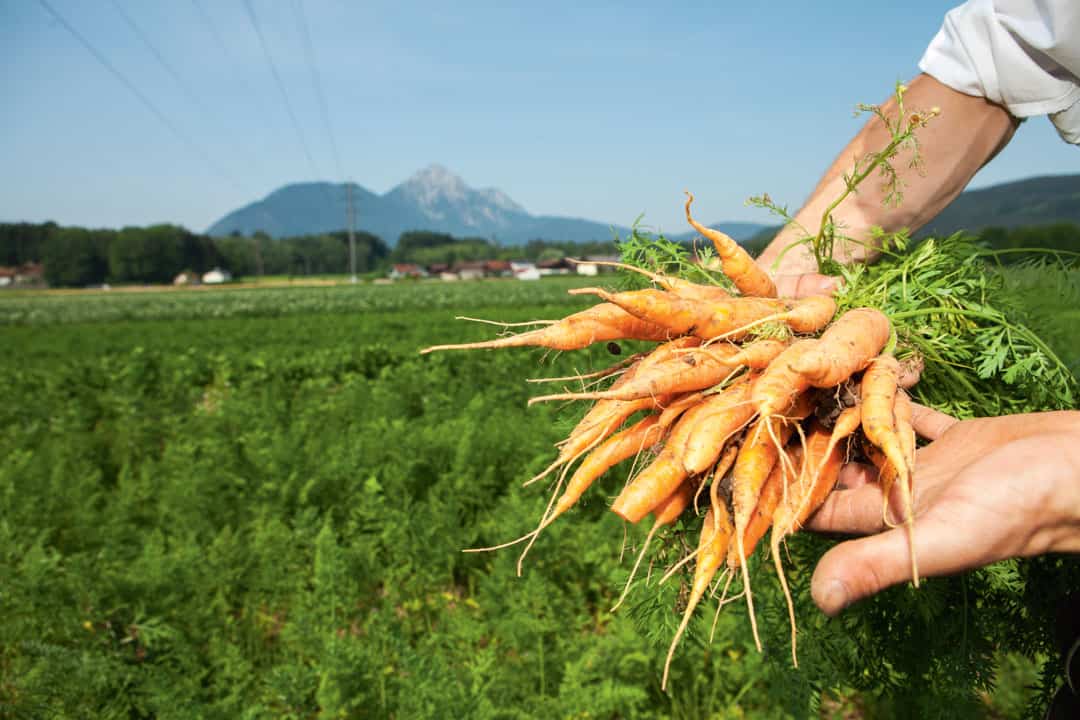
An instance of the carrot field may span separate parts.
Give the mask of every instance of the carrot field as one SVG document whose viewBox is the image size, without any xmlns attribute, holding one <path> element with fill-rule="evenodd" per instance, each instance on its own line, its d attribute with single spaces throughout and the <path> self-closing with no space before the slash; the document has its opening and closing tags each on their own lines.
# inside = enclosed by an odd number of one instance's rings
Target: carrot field
<svg viewBox="0 0 1080 720">
<path fill-rule="evenodd" d="M 673 663 L 667 693 L 660 690 L 660 669 L 685 602 L 686 578 L 657 584 L 655 575 L 683 554 L 690 538 L 680 525 L 657 542 L 656 573 L 611 614 L 644 533 L 606 510 L 618 487 L 610 478 L 542 536 L 516 578 L 516 550 L 465 555 L 461 549 L 503 542 L 533 529 L 548 498 L 543 485 L 520 486 L 552 461 L 553 446 L 581 414 L 558 403 L 525 407 L 536 391 L 523 378 L 569 374 L 611 364 L 611 346 L 560 354 L 532 350 L 418 355 L 424 345 L 490 339 L 497 328 L 452 320 L 457 315 L 517 320 L 562 316 L 589 303 L 565 290 L 593 282 L 552 278 L 539 282 L 423 283 L 188 292 L 0 295 L 0 578 L 0 716 L 142 718 L 336 717 L 565 718 L 1014 717 L 1034 698 L 1039 649 L 1002 645 L 963 599 L 970 588 L 1006 581 L 1019 570 L 1007 564 L 955 580 L 929 580 L 920 592 L 934 601 L 895 610 L 912 589 L 895 588 L 830 622 L 814 609 L 806 589 L 814 558 L 831 541 L 805 534 L 792 542 L 790 579 L 803 633 L 798 670 L 791 669 L 786 606 L 768 563 L 751 562 L 764 653 L 756 652 L 742 605 L 725 607 L 710 644 L 711 607 L 694 620 Z M 1078 271 L 1060 272 L 1060 288 L 1017 268 L 1009 278 L 1026 295 L 1030 320 L 1075 372 L 1080 362 L 1078 318 L 1058 312 L 1080 296 Z"/>
</svg>

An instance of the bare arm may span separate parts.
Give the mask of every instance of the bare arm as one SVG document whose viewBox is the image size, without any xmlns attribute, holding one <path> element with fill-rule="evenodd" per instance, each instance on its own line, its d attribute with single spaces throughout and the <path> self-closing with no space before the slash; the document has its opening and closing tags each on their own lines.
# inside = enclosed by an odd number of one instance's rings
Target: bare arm
<svg viewBox="0 0 1080 720">
<path fill-rule="evenodd" d="M 905 227 L 914 231 L 929 221 L 960 193 L 977 171 L 1008 143 L 1019 123 L 1004 108 L 986 100 L 957 92 L 928 75 L 920 74 L 909 84 L 905 99 L 906 108 L 924 111 L 936 106 L 942 112 L 918 136 L 924 161 L 923 174 L 907 166 L 906 157 L 898 157 L 895 167 L 905 186 L 904 201 L 898 208 L 883 207 L 876 181 L 872 177 L 834 211 L 833 216 L 844 228 L 844 233 L 857 241 L 869 242 L 869 228 L 877 225 L 889 232 Z M 859 132 L 831 165 L 803 207 L 795 216 L 796 222 L 811 233 L 816 233 L 827 205 L 841 195 L 844 189 L 843 173 L 850 170 L 855 160 L 886 146 L 891 138 L 878 119 L 873 117 Z M 771 267 L 785 247 L 802 236 L 798 228 L 790 226 L 781 231 L 757 261 L 775 275 L 797 275 L 817 272 L 816 262 L 806 246 L 795 247 L 785 255 L 777 269 Z M 842 262 L 873 260 L 872 254 L 862 245 L 838 243 L 833 255 Z M 887 115 L 896 113 L 895 102 L 891 100 L 883 106 Z"/>
</svg>

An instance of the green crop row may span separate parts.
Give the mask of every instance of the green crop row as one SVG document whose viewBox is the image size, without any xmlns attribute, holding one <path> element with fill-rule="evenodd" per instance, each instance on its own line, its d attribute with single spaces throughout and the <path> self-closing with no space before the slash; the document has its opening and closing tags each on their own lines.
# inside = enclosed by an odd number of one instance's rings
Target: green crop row
<svg viewBox="0 0 1080 720">
<path fill-rule="evenodd" d="M 373 312 L 444 309 L 457 312 L 481 307 L 535 305 L 582 305 L 581 299 L 566 295 L 567 289 L 591 284 L 594 279 L 569 276 L 546 278 L 533 283 L 507 279 L 462 282 L 416 281 L 399 282 L 392 285 L 346 284 L 319 287 L 235 288 L 132 291 L 0 292 L 0 325 L 44 325 L 135 320 L 205 320 L 238 317 L 273 317 L 308 314 L 359 314 Z"/>
<path fill-rule="evenodd" d="M 532 530 L 547 500 L 547 487 L 520 485 L 545 466 L 581 410 L 551 406 L 527 408 L 528 377 L 564 375 L 611 364 L 610 348 L 553 355 L 531 350 L 417 355 L 425 344 L 492 338 L 499 328 L 451 320 L 462 310 L 513 321 L 566 314 L 565 282 L 476 284 L 12 298 L 0 299 L 0 369 L 6 382 L 0 410 L 0 613 L 0 717 L 219 717 L 704 718 L 844 716 L 977 716 L 1023 706 L 1032 665 L 1012 655 L 1010 683 L 988 696 L 994 656 L 1008 647 L 962 600 L 971 587 L 1007 586 L 1018 570 L 1011 566 L 958 581 L 929 581 L 920 592 L 934 600 L 930 611 L 892 612 L 911 590 L 899 588 L 837 620 L 825 620 L 808 599 L 809 572 L 826 541 L 804 536 L 791 544 L 791 572 L 801 625 L 800 670 L 790 668 L 786 611 L 768 566 L 755 568 L 755 597 L 767 652 L 754 652 L 742 604 L 727 606 L 709 643 L 712 611 L 701 612 L 677 653 L 668 695 L 659 690 L 660 669 L 679 614 L 682 580 L 656 585 L 657 575 L 696 540 L 695 530 L 681 526 L 657 543 L 649 584 L 640 579 L 624 609 L 610 614 L 644 532 L 624 526 L 605 508 L 626 472 L 613 475 L 542 536 L 516 578 L 517 549 L 466 555 L 461 549 L 504 542 Z"/>
</svg>

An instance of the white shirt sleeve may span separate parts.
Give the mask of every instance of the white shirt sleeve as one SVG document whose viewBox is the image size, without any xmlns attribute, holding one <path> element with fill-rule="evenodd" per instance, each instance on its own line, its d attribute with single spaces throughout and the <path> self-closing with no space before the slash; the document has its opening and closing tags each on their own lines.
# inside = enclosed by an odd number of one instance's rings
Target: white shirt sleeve
<svg viewBox="0 0 1080 720">
<path fill-rule="evenodd" d="M 941 28 L 918 63 L 921 70 L 959 92 L 982 97 L 1004 106 L 1015 117 L 1048 115 L 1066 142 L 1080 144 L 1080 0 L 971 0 L 948 12 Z"/>
</svg>

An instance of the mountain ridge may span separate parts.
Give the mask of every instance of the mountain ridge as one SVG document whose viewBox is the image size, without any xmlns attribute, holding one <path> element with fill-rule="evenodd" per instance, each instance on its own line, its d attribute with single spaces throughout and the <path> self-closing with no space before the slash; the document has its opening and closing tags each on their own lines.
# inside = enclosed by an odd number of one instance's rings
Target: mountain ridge
<svg viewBox="0 0 1080 720">
<path fill-rule="evenodd" d="M 432 230 L 462 237 L 475 236 L 490 238 L 504 245 L 523 244 L 533 239 L 580 242 L 611 240 L 613 233 L 628 234 L 631 228 L 577 217 L 532 214 L 498 188 L 474 188 L 443 166 L 432 163 L 381 195 L 351 182 L 358 229 L 378 235 L 393 246 L 402 232 L 414 230 Z M 228 213 L 207 229 L 208 236 L 223 236 L 237 232 L 248 235 L 260 230 L 276 238 L 339 231 L 346 216 L 346 184 L 309 181 L 280 186 L 263 198 Z M 747 239 L 766 226 L 762 224 L 741 222 L 713 224 L 739 240 Z"/>
<path fill-rule="evenodd" d="M 584 218 L 532 214 L 498 188 L 474 188 L 443 166 L 432 163 L 381 195 L 351 182 L 358 229 L 376 234 L 393 247 L 403 231 L 428 230 L 464 237 L 485 237 L 504 245 L 520 245 L 537 238 L 553 241 L 584 242 L 611 240 L 614 234 L 625 236 L 631 231 L 628 226 L 603 223 Z M 1080 223 L 1080 174 L 1036 176 L 963 192 L 918 234 L 949 234 L 958 230 L 977 231 L 990 226 L 1010 227 L 1066 222 Z M 341 231 L 346 215 L 346 184 L 304 181 L 279 187 L 263 198 L 228 213 L 208 228 L 207 235 L 222 236 L 238 232 L 246 236 L 260 230 L 276 238 Z M 746 222 L 709 223 L 743 243 L 768 230 L 769 224 Z M 691 241 L 697 234 L 691 231 L 667 236 L 676 241 Z"/>
</svg>

